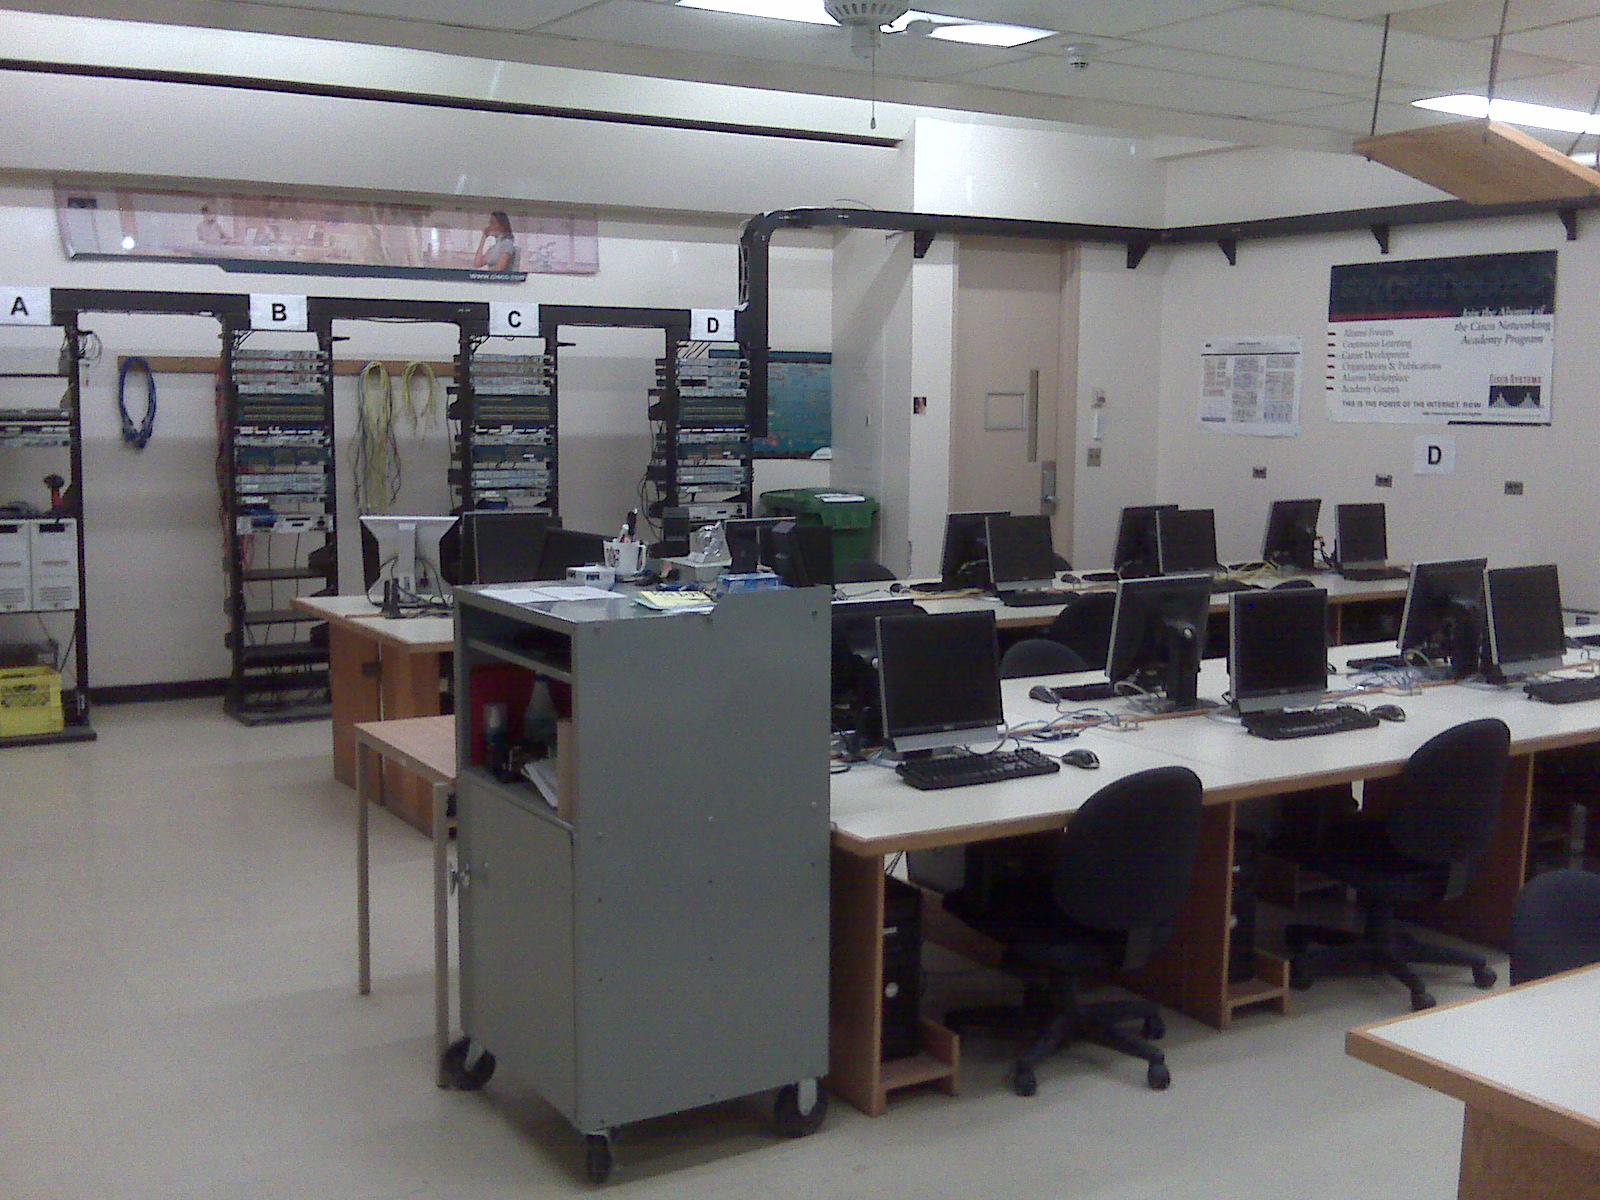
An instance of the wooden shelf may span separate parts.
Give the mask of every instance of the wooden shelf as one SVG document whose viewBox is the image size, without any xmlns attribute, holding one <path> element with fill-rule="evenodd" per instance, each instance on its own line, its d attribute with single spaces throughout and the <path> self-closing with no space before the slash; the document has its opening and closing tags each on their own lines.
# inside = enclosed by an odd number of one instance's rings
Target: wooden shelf
<svg viewBox="0 0 1600 1200">
<path fill-rule="evenodd" d="M 1579 164 L 1535 138 L 1503 123 L 1473 119 L 1401 131 L 1357 140 L 1354 152 L 1474 204 L 1509 204 L 1592 197 L 1600 193 L 1600 173 Z"/>
<path fill-rule="evenodd" d="M 1261 1004 L 1273 1004 L 1279 1013 L 1287 1012 L 1289 964 L 1287 960 L 1268 952 L 1257 950 L 1256 955 L 1256 978 L 1228 984 L 1226 1003 L 1230 1015 L 1239 1009 Z"/>
</svg>

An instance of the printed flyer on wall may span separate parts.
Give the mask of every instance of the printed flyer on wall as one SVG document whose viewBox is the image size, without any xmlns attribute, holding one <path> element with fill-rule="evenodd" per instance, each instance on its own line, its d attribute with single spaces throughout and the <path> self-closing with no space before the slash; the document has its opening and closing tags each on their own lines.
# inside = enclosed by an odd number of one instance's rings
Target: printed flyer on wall
<svg viewBox="0 0 1600 1200">
<path fill-rule="evenodd" d="M 1272 337 L 1216 339 L 1203 343 L 1201 395 L 1198 416 L 1201 427 L 1236 434 L 1289 438 L 1299 433 L 1300 369 L 1303 339 L 1296 336 Z"/>
<path fill-rule="evenodd" d="M 1329 419 L 1346 422 L 1550 424 L 1557 252 L 1541 251 L 1335 266 L 1331 273 L 1326 397 Z"/>
</svg>

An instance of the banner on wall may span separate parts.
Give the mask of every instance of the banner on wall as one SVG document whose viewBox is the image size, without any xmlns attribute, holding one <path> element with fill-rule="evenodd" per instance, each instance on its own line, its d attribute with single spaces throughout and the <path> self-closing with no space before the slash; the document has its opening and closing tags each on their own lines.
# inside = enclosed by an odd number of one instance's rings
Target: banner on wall
<svg viewBox="0 0 1600 1200">
<path fill-rule="evenodd" d="M 1275 437 L 1295 437 L 1299 431 L 1300 382 L 1302 339 L 1297 336 L 1215 339 L 1202 344 L 1202 378 L 1198 417 L 1201 427 L 1235 434 Z"/>
<path fill-rule="evenodd" d="M 1336 266 L 1331 271 L 1326 403 L 1330 420 L 1346 422 L 1550 424 L 1557 256 L 1554 250 Z"/>
<path fill-rule="evenodd" d="M 599 272 L 597 219 L 589 214 L 548 215 L 489 208 L 451 208 L 342 199 L 59 187 L 54 192 L 62 246 L 69 259 L 183 260 L 205 262 L 235 272 L 520 282 L 533 274 L 593 274 Z"/>
</svg>

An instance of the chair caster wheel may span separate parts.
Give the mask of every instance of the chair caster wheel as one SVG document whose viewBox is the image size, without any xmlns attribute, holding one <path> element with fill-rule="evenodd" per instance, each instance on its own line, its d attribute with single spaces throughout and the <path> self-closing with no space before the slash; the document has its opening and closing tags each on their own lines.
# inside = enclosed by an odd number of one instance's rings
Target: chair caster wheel
<svg viewBox="0 0 1600 1200">
<path fill-rule="evenodd" d="M 1493 969 L 1486 966 L 1482 967 L 1474 966 L 1472 970 L 1474 985 L 1480 989 L 1489 989 L 1495 985 L 1498 979 L 1497 973 Z"/>
<path fill-rule="evenodd" d="M 804 1085 L 797 1083 L 787 1084 L 777 1090 L 773 1108 L 773 1125 L 776 1132 L 782 1137 L 795 1138 L 808 1136 L 819 1129 L 827 1112 L 828 1100 L 819 1083 L 807 1080 Z M 802 1102 L 810 1106 L 803 1109 Z"/>
<path fill-rule="evenodd" d="M 598 1185 L 606 1182 L 614 1164 L 610 1136 L 604 1133 L 585 1135 L 585 1174 L 588 1182 Z"/>
<path fill-rule="evenodd" d="M 1015 1068 L 1012 1079 L 1012 1087 L 1015 1094 L 1020 1097 L 1033 1097 L 1037 1091 L 1037 1081 L 1035 1073 L 1031 1067 L 1019 1065 Z"/>
<path fill-rule="evenodd" d="M 473 1091 L 481 1089 L 489 1080 L 495 1071 L 496 1061 L 492 1053 L 484 1049 L 469 1066 L 468 1057 L 472 1047 L 471 1038 L 461 1038 L 449 1044 L 441 1059 L 442 1072 L 447 1085 L 454 1090 Z"/>
<path fill-rule="evenodd" d="M 1158 1040 L 1164 1037 L 1166 1030 L 1164 1020 L 1158 1014 L 1144 1018 L 1141 1028 L 1141 1036 L 1148 1040 Z"/>
<path fill-rule="evenodd" d="M 1163 1063 L 1151 1063 L 1147 1070 L 1147 1086 L 1153 1090 L 1165 1090 L 1170 1087 L 1171 1081 L 1170 1069 Z"/>
<path fill-rule="evenodd" d="M 1423 991 L 1411 994 L 1411 1005 L 1412 1011 L 1423 1011 L 1436 1006 L 1437 1000 L 1430 994 Z"/>
</svg>

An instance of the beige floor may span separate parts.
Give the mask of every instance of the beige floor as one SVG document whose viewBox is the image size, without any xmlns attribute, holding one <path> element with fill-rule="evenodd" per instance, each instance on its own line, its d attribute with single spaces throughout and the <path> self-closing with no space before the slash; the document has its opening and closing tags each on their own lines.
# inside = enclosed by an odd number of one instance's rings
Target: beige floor
<svg viewBox="0 0 1600 1200">
<path fill-rule="evenodd" d="M 581 1146 L 566 1122 L 514 1080 L 499 1076 L 479 1094 L 441 1092 L 432 1084 L 428 844 L 381 813 L 375 826 L 375 994 L 355 995 L 352 793 L 331 782 L 327 724 L 242 729 L 205 702 L 101 708 L 97 743 L 3 751 L 0 760 L 0 1190 L 2 1200 L 480 1200 L 582 1193 Z M 820 1134 L 792 1143 L 769 1137 L 753 1099 L 629 1128 L 619 1136 L 613 1187 L 626 1196 L 790 1200 L 808 1197 L 1340 1198 L 1444 1199 L 1453 1196 L 1461 1106 L 1346 1058 L 1341 1037 L 1346 1027 L 1403 1010 L 1398 986 L 1362 981 L 1324 985 L 1299 999 L 1294 1017 L 1253 1016 L 1223 1036 L 1176 1018 L 1168 1039 L 1175 1084 L 1164 1094 L 1145 1090 L 1140 1066 L 1088 1049 L 1062 1056 L 1043 1072 L 1039 1097 L 1022 1101 L 1003 1088 L 1001 1048 L 970 1042 L 965 1095 L 909 1094 L 877 1121 L 836 1106 Z M 989 981 L 945 962 L 932 984 L 944 992 L 976 992 Z M 1441 1001 L 1471 994 L 1454 976 L 1438 977 Z"/>
</svg>

